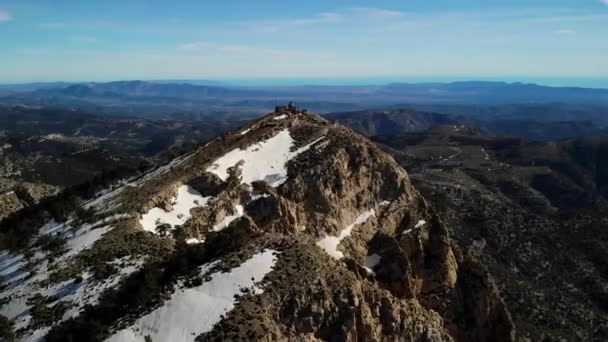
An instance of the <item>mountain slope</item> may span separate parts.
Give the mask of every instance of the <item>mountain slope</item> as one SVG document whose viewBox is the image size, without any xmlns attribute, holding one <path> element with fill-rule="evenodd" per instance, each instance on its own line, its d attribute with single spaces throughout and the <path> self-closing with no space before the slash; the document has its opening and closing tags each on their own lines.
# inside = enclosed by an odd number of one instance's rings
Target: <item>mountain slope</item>
<svg viewBox="0 0 608 342">
<path fill-rule="evenodd" d="M 337 113 L 331 113 L 324 116 L 328 119 L 352 128 L 369 136 L 397 134 L 397 133 L 420 132 L 428 130 L 436 126 L 452 124 L 461 124 L 467 122 L 466 118 L 453 115 L 449 115 L 434 113 L 422 112 L 404 109 L 405 110 L 373 110 L 349 112 Z"/>
<path fill-rule="evenodd" d="M 3 228 L 3 251 L 0 272 L 4 280 L 1 313 L 14 323 L 15 330 L 21 340 L 78 341 L 246 340 L 336 340 L 513 341 L 515 328 L 491 277 L 471 255 L 465 254 L 451 241 L 448 227 L 413 187 L 407 174 L 393 159 L 361 135 L 308 112 L 279 107 L 277 111 L 240 130 L 223 135 L 164 166 L 103 193 L 74 212 L 59 210 L 63 215 L 40 214 L 44 222 Z M 19 235 L 16 241 L 6 237 Z"/>
<path fill-rule="evenodd" d="M 466 127 L 443 126 L 426 133 L 374 137 L 376 141 L 381 142 L 410 173 L 412 181 L 449 225 L 451 235 L 461 248 L 481 259 L 495 280 L 517 327 L 519 337 L 531 340 L 605 341 L 608 336 L 608 290 L 606 262 L 608 248 L 606 199 L 607 139 L 578 139 L 554 142 L 540 143 L 513 138 L 476 136 Z"/>
<path fill-rule="evenodd" d="M 347 112 L 331 113 L 323 115 L 328 119 L 352 128 L 368 136 L 381 136 L 408 133 L 423 132 L 442 125 L 464 125 L 474 128 L 479 134 L 490 135 L 520 137 L 536 141 L 543 141 L 582 137 L 599 137 L 608 135 L 608 130 L 603 127 L 605 123 L 605 109 L 594 107 L 590 108 L 578 107 L 571 105 L 514 105 L 492 106 L 483 107 L 479 106 L 448 105 L 426 106 L 404 105 L 403 108 L 418 108 L 438 111 L 432 112 L 409 109 L 381 109 Z M 509 113 L 515 111 L 510 114 L 501 114 L 502 111 Z M 458 114 L 439 114 L 452 112 Z"/>
</svg>

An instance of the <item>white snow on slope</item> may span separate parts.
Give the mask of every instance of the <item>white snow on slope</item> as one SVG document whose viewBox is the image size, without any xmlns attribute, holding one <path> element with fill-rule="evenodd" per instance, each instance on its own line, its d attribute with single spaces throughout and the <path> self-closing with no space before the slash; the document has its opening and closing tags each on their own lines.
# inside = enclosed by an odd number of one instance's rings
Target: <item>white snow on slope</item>
<svg viewBox="0 0 608 342">
<path fill-rule="evenodd" d="M 34 247 L 30 247 L 34 254 L 28 262 L 22 254 L 11 254 L 6 251 L 0 252 L 0 276 L 5 286 L 0 289 L 0 298 L 10 298 L 9 302 L 0 307 L 0 313 L 13 322 L 15 330 L 26 329 L 21 341 L 35 341 L 43 337 L 48 328 L 43 328 L 36 330 L 27 330 L 31 320 L 30 307 L 27 303 L 28 298 L 38 293 L 47 297 L 53 296 L 62 301 L 71 301 L 74 305 L 66 312 L 63 319 L 77 316 L 82 307 L 88 304 L 95 304 L 103 291 L 117 285 L 119 281 L 141 266 L 141 261 L 117 260 L 123 266 L 118 274 L 102 281 L 92 278 L 88 272 L 82 273 L 83 281 L 78 284 L 71 280 L 56 284 L 47 284 L 52 268 L 63 267 L 72 257 L 89 248 L 110 229 L 106 224 L 122 217 L 124 215 L 116 215 L 92 224 L 85 224 L 79 227 L 73 227 L 72 219 L 65 223 L 48 222 L 40 229 L 38 237 L 48 235 L 65 239 L 67 252 L 50 263 L 47 254 Z"/>
<path fill-rule="evenodd" d="M 120 259 L 112 263 L 113 265 L 126 264 L 125 267 L 121 267 L 118 273 L 102 281 L 96 280 L 90 272 L 86 272 L 81 275 L 83 279 L 81 283 L 75 283 L 72 279 L 49 287 L 39 288 L 36 292 L 48 297 L 55 297 L 62 301 L 69 301 L 72 305 L 66 312 L 60 321 L 64 321 L 79 315 L 81 310 L 87 305 L 94 305 L 98 303 L 101 296 L 105 291 L 118 285 L 120 281 L 141 267 L 143 260 L 139 259 L 134 260 Z M 29 292 L 28 296 L 18 297 L 15 302 L 11 301 L 10 305 L 14 308 L 18 306 L 22 310 L 16 315 L 18 323 L 14 326 L 27 326 L 31 319 L 26 302 L 26 298 L 34 294 Z M 20 337 L 19 341 L 26 341 L 37 342 L 44 341 L 44 338 L 50 329 L 50 327 L 42 327 L 35 330 L 30 330 Z"/>
<path fill-rule="evenodd" d="M 46 291 L 49 295 L 69 301 L 76 305 L 68 310 L 63 318 L 66 319 L 76 317 L 85 304 L 94 305 L 98 303 L 99 299 L 105 290 L 116 287 L 120 281 L 136 271 L 144 264 L 143 258 L 131 259 L 127 257 L 115 260 L 111 264 L 117 267 L 118 272 L 103 281 L 99 281 L 93 277 L 93 273 L 87 271 L 82 274 L 82 281 L 78 285 L 72 280 L 65 281 L 49 288 Z"/>
<path fill-rule="evenodd" d="M 249 129 L 246 129 L 238 134 L 242 135 L 246 135 L 250 130 L 251 132 L 251 128 L 247 128 Z"/>
<path fill-rule="evenodd" d="M 284 115 L 280 115 L 273 118 L 273 120 L 282 120 L 287 118 L 287 114 L 282 114 Z"/>
<path fill-rule="evenodd" d="M 370 217 L 375 216 L 375 209 L 370 210 L 365 212 L 358 216 L 354 223 L 350 225 L 343 229 L 337 237 L 333 236 L 328 236 L 324 238 L 317 242 L 317 245 L 324 250 L 331 256 L 336 259 L 340 259 L 344 257 L 343 253 L 338 250 L 338 246 L 343 239 L 351 235 L 352 231 L 355 226 L 360 225 L 366 222 Z"/>
<path fill-rule="evenodd" d="M 211 197 L 204 197 L 197 191 L 193 188 L 187 185 L 181 185 L 178 189 L 172 209 L 167 211 L 157 207 L 153 208 L 143 215 L 140 222 L 144 230 L 156 233 L 156 225 L 164 223 L 169 224 L 172 226 L 183 225 L 191 216 L 190 210 L 195 207 L 205 205 Z"/>
<path fill-rule="evenodd" d="M 3 251 L 0 255 L 0 278 L 3 284 L 8 284 L 19 281 L 29 274 L 24 269 L 27 264 L 27 262 L 23 255 L 13 255 L 6 251 Z"/>
<path fill-rule="evenodd" d="M 159 167 L 155 170 L 148 173 L 136 181 L 131 185 L 139 186 L 145 183 L 149 180 L 164 175 L 168 173 L 175 168 L 183 164 L 189 160 L 195 154 L 188 154 L 177 158 L 173 160 L 169 163 L 165 165 Z"/>
<path fill-rule="evenodd" d="M 83 227 L 77 230 L 71 238 L 67 240 L 67 245 L 69 250 L 66 254 L 61 257 L 65 258 L 77 254 L 84 250 L 89 248 L 106 233 L 112 229 L 108 226 L 104 226 L 97 228 L 95 228 L 90 225 L 84 225 Z"/>
<path fill-rule="evenodd" d="M 125 189 L 125 185 L 119 185 L 115 188 L 107 189 L 100 193 L 99 193 L 97 197 L 85 203 L 82 207 L 85 209 L 90 209 L 92 208 L 99 212 L 108 211 L 115 208 L 115 204 L 113 200 Z"/>
<path fill-rule="evenodd" d="M 417 229 L 423 227 L 427 222 L 424 220 L 419 220 L 415 226 L 414 225 L 414 229 Z"/>
<path fill-rule="evenodd" d="M 419 220 L 413 228 L 405 230 L 402 233 L 402 235 L 406 235 L 411 233 L 416 229 L 418 229 L 424 226 L 427 222 L 424 220 Z"/>
<path fill-rule="evenodd" d="M 377 254 L 373 254 L 368 256 L 367 255 L 365 262 L 365 267 L 364 267 L 367 271 L 368 273 L 373 274 L 375 275 L 374 268 L 378 265 L 379 265 L 381 260 L 381 256 Z"/>
<path fill-rule="evenodd" d="M 270 196 L 270 194 L 264 193 L 260 194 L 252 194 L 251 196 L 250 203 L 258 200 L 261 199 L 269 198 Z"/>
<path fill-rule="evenodd" d="M 241 205 L 236 205 L 236 208 L 235 206 L 237 212 L 233 215 L 226 216 L 221 222 L 213 226 L 213 231 L 218 232 L 224 229 L 230 225 L 230 223 L 239 218 L 243 216 L 244 212 L 244 207 Z"/>
<path fill-rule="evenodd" d="M 277 187 L 284 183 L 287 179 L 287 171 L 285 166 L 288 161 L 300 154 L 306 151 L 314 144 L 324 138 L 322 137 L 295 151 L 291 151 L 294 141 L 288 129 L 284 129 L 273 137 L 250 146 L 245 149 L 234 149 L 216 160 L 206 171 L 216 174 L 220 179 L 225 180 L 228 178 L 228 168 L 234 166 L 243 160 L 242 171 L 242 183 L 249 184 L 255 181 L 264 181 L 272 187 Z"/>
<path fill-rule="evenodd" d="M 241 289 L 254 287 L 254 293 L 259 294 L 264 290 L 256 286 L 273 268 L 276 261 L 276 251 L 267 250 L 255 255 L 239 266 L 226 273 L 215 273 L 211 275 L 212 279 L 198 287 L 178 289 L 163 306 L 142 317 L 131 326 L 118 332 L 109 338 L 107 342 L 126 342 L 145 341 L 145 336 L 150 336 L 153 341 L 169 341 L 174 342 L 193 341 L 196 336 L 209 331 L 221 320 L 222 315 L 233 309 L 236 303 L 234 296 L 241 293 Z M 217 264 L 211 263 L 201 267 L 201 275 L 205 274 Z"/>
<path fill-rule="evenodd" d="M 71 219 L 64 223 L 59 223 L 51 221 L 42 226 L 39 230 L 39 236 L 46 235 L 64 238 L 68 249 L 67 253 L 63 254 L 60 258 L 65 259 L 82 251 L 89 248 L 107 232 L 111 229 L 110 224 L 125 218 L 131 217 L 127 214 L 116 214 L 105 218 L 93 224 L 87 223 L 82 225 L 78 228 L 73 227 L 73 221 Z"/>
</svg>

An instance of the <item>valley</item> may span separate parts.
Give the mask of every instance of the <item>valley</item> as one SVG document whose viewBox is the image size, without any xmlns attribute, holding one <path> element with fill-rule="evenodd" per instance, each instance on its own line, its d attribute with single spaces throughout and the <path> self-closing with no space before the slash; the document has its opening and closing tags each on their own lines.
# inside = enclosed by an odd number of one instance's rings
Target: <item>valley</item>
<svg viewBox="0 0 608 342">
<path fill-rule="evenodd" d="M 384 109 L 329 113 L 320 116 L 291 104 L 265 116 L 222 116 L 181 120 L 92 114 L 88 111 L 41 107 L 5 106 L 0 121 L 3 164 L 0 231 L 3 315 L 11 324 L 6 336 L 18 336 L 20 340 L 139 341 L 175 339 L 181 340 L 286 339 L 305 335 L 326 340 L 380 339 L 389 336 L 441 341 L 602 340 L 607 336 L 605 266 L 608 165 L 604 162 L 608 144 L 601 127 L 580 121 L 551 121 L 429 112 L 412 109 Z M 216 312 L 201 311 L 199 320 L 186 315 L 209 305 L 223 309 Z"/>
</svg>

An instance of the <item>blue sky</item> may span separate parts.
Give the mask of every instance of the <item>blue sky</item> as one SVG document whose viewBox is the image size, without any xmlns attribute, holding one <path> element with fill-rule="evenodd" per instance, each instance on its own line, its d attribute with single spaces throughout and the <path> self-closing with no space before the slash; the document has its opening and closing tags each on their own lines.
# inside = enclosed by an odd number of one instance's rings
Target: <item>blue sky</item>
<svg viewBox="0 0 608 342">
<path fill-rule="evenodd" d="M 133 0 L 78 1 L 57 0 L 0 0 L 0 82 L 117 80 L 122 79 L 370 79 L 442 80 L 475 78 L 548 80 L 608 79 L 608 0 L 446 0 L 340 1 L 314 0 L 294 2 L 269 0 L 177 1 Z"/>
</svg>

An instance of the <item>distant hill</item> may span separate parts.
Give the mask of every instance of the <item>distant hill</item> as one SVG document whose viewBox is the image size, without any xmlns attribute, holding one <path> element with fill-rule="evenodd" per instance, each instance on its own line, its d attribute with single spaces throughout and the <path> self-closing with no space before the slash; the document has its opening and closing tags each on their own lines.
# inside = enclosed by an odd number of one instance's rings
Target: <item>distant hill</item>
<svg viewBox="0 0 608 342">
<path fill-rule="evenodd" d="M 439 125 L 454 124 L 461 124 L 467 122 L 466 118 L 454 115 L 450 115 L 403 109 L 396 110 L 371 110 L 336 113 L 332 113 L 325 115 L 326 118 L 359 131 L 369 136 L 416 132 L 422 132 Z"/>
<path fill-rule="evenodd" d="M 541 121 L 533 114 L 526 119 L 521 111 L 522 118 L 508 119 L 498 115 L 470 115 L 444 114 L 406 109 L 382 109 L 335 113 L 325 114 L 326 118 L 352 128 L 368 136 L 389 135 L 395 134 L 423 132 L 441 125 L 463 125 L 473 128 L 479 134 L 520 137 L 536 141 L 543 141 L 582 137 L 603 137 L 608 136 L 608 129 L 599 126 L 592 120 L 583 120 L 589 116 L 583 115 L 578 121 L 573 117 L 569 120 L 559 120 L 560 116 L 556 114 L 555 121 L 550 121 L 552 105 L 536 106 L 536 110 L 546 111 L 546 115 Z M 500 106 L 494 106 L 496 111 L 505 110 Z M 584 112 L 591 117 L 592 113 Z M 463 106 L 458 108 L 472 108 Z M 520 107 L 515 107 L 519 111 Z"/>
<path fill-rule="evenodd" d="M 65 87 L 50 89 L 42 89 L 35 92 L 36 95 L 43 96 L 93 97 L 91 98 L 99 97 L 104 98 L 113 97 L 126 99 L 130 97 L 156 97 L 182 99 L 197 99 L 229 97 L 256 96 L 268 95 L 268 93 L 263 91 L 202 85 L 195 85 L 184 83 L 157 83 L 141 81 L 117 81 L 119 82 L 99 83 L 88 83 L 76 84 Z"/>
<path fill-rule="evenodd" d="M 383 85 L 355 86 L 297 86 L 245 87 L 201 81 L 192 83 L 175 81 L 150 82 L 144 81 L 118 81 L 105 83 L 60 84 L 56 87 L 49 87 L 48 84 L 27 86 L 21 85 L 17 88 L 0 88 L 0 103 L 8 104 L 27 103 L 65 105 L 97 105 L 118 107 L 133 106 L 160 105 L 175 109 L 193 107 L 218 110 L 229 110 L 242 112 L 255 111 L 261 114 L 278 104 L 293 101 L 314 111 L 324 113 L 341 108 L 345 110 L 358 110 L 374 107 L 378 108 L 430 105 L 456 106 L 469 105 L 545 104 L 550 103 L 608 107 L 608 89 L 600 89 L 565 87 L 550 87 L 531 84 L 495 82 L 467 82 L 410 84 L 402 83 Z M 238 105 L 245 102 L 251 106 L 244 108 Z"/>
</svg>

